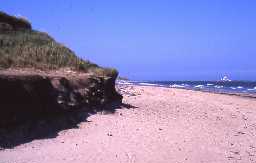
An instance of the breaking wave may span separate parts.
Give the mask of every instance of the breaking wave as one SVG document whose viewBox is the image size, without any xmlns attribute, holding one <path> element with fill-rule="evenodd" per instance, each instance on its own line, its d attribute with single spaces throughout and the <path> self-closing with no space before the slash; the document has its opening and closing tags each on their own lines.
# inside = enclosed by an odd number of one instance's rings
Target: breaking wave
<svg viewBox="0 0 256 163">
<path fill-rule="evenodd" d="M 249 93 L 255 93 L 256 95 L 256 82 L 238 81 L 232 81 L 228 82 L 222 81 L 154 81 L 150 82 L 146 81 L 141 82 L 137 81 L 118 81 L 117 84 L 131 85 L 132 84 L 146 86 L 166 87 L 170 88 L 174 88 L 185 89 L 209 91 L 216 92 L 220 92 Z"/>
</svg>

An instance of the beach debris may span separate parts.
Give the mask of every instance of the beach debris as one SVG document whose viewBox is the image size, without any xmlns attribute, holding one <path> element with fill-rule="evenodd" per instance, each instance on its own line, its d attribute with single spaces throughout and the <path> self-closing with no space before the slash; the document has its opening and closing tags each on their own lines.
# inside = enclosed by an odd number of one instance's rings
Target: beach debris
<svg viewBox="0 0 256 163">
<path fill-rule="evenodd" d="M 233 136 L 237 136 L 247 134 L 245 132 L 239 131 Z"/>
<path fill-rule="evenodd" d="M 245 114 L 244 116 L 243 114 L 242 119 L 246 121 L 248 118 Z"/>
<path fill-rule="evenodd" d="M 239 151 L 229 151 L 234 154 L 239 155 Z"/>
</svg>

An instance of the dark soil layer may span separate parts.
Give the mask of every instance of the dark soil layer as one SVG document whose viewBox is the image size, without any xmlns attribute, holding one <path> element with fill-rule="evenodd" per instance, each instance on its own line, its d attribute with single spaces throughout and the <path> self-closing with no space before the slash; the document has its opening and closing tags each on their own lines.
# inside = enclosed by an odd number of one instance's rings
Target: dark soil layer
<svg viewBox="0 0 256 163">
<path fill-rule="evenodd" d="M 0 75 L 0 100 L 1 98 L 0 107 L 0 127 L 4 127 L 10 125 L 17 124 L 26 120 L 37 119 L 42 116 L 62 113 L 82 109 L 86 109 L 90 110 L 91 107 L 106 104 L 115 101 L 121 102 L 122 98 L 115 90 L 115 77 L 101 77 L 87 74 L 67 75 L 41 74 L 35 74 L 31 73 L 23 74 L 18 74 L 7 72 L 2 72 Z"/>
</svg>

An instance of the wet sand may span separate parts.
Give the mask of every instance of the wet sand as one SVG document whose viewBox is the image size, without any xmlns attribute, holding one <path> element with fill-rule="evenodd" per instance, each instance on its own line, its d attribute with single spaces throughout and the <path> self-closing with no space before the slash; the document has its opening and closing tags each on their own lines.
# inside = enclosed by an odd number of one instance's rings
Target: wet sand
<svg viewBox="0 0 256 163">
<path fill-rule="evenodd" d="M 128 107 L 117 109 L 115 113 L 106 114 L 102 113 L 94 114 L 87 118 L 88 122 L 83 122 L 79 124 L 79 128 L 60 131 L 56 138 L 40 139 L 8 149 L 0 150 L 0 163 L 57 163 L 61 162 L 68 163 L 152 163 L 233 163 L 251 163 L 256 162 L 256 98 L 251 98 L 187 90 L 167 88 L 161 88 L 145 86 L 121 86 L 121 91 L 124 96 L 124 103 L 130 105 L 129 110 Z"/>
</svg>

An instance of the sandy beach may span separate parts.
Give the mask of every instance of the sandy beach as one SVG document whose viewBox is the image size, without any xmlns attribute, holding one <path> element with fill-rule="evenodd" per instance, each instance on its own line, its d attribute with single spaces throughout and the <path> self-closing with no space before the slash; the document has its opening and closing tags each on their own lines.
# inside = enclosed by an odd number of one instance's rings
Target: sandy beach
<svg viewBox="0 0 256 163">
<path fill-rule="evenodd" d="M 123 103 L 131 107 L 120 107 L 113 113 L 100 112 L 92 115 L 87 118 L 87 122 L 80 123 L 78 128 L 69 129 L 60 131 L 57 137 L 52 138 L 38 139 L 32 141 L 15 147 L 11 149 L 0 150 L 0 163 L 90 163 L 230 163 L 256 163 L 256 99 L 252 98 L 218 94 L 188 90 L 169 88 L 164 88 L 144 86 L 132 86 L 121 86 L 120 91 L 124 97 Z"/>
</svg>

